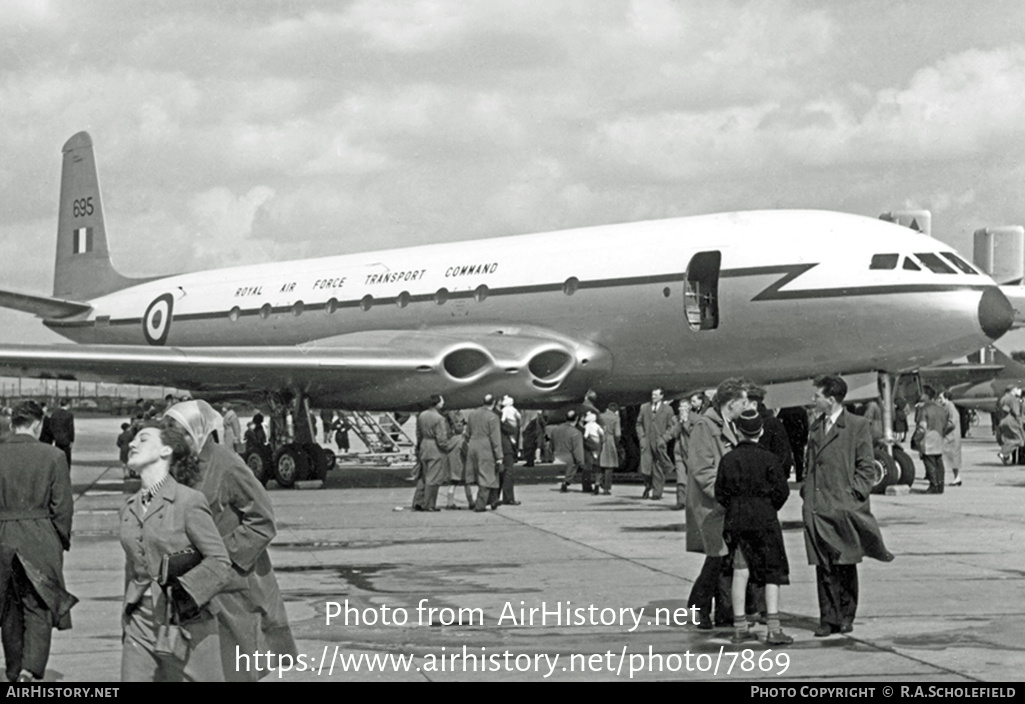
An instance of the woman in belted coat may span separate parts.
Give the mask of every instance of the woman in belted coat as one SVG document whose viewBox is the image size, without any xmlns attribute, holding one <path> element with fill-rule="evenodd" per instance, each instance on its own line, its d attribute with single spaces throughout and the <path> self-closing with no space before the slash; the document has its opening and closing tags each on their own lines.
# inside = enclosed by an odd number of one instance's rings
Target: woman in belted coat
<svg viewBox="0 0 1025 704">
<path fill-rule="evenodd" d="M 219 427 L 221 416 L 207 402 L 200 400 L 179 403 L 167 410 L 165 416 L 185 430 L 199 451 L 199 474 L 194 487 L 205 495 L 217 526 L 227 548 L 237 582 L 245 583 L 243 588 L 217 596 L 214 603 L 217 608 L 226 681 L 252 681 L 265 676 L 269 670 L 246 669 L 237 673 L 234 666 L 237 645 L 239 653 L 270 652 L 295 656 L 297 651 L 279 588 L 267 550 L 277 531 L 269 495 L 238 454 L 216 442 L 212 436 Z"/>
<path fill-rule="evenodd" d="M 181 477 L 195 472 L 196 460 L 186 436 L 175 428 L 161 428 L 150 426 L 141 429 L 130 444 L 129 466 L 141 476 L 142 488 L 124 502 L 119 513 L 120 539 L 126 555 L 121 677 L 122 681 L 223 681 L 222 661 L 217 626 L 209 601 L 232 579 L 226 547 L 216 528 L 206 499 L 201 493 L 178 483 L 170 473 L 172 466 Z M 198 551 L 203 560 L 172 582 L 168 606 L 168 595 L 158 582 L 163 557 L 191 547 Z M 187 647 L 176 655 L 166 652 L 167 634 L 161 632 L 169 623 L 167 612 L 169 608 L 177 615 L 179 623 L 187 634 Z"/>
</svg>

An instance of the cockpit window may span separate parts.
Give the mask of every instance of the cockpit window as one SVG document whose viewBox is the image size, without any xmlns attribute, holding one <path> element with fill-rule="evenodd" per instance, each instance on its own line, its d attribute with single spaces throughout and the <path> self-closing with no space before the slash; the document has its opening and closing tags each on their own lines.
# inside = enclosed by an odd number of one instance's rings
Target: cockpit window
<svg viewBox="0 0 1025 704">
<path fill-rule="evenodd" d="M 965 274 L 974 275 L 979 273 L 968 263 L 953 252 L 942 252 L 940 254 Z"/>
<path fill-rule="evenodd" d="M 905 270 L 921 271 L 921 267 L 909 256 L 904 259 L 904 262 L 902 268 Z"/>
<path fill-rule="evenodd" d="M 875 270 L 891 270 L 895 269 L 899 260 L 899 254 L 894 253 L 890 254 L 877 254 L 873 255 L 870 265 L 870 269 Z"/>
<path fill-rule="evenodd" d="M 923 253 L 915 253 L 915 256 L 927 267 L 934 273 L 943 274 L 956 274 L 957 272 L 943 261 L 941 258 L 934 253 L 928 252 Z"/>
</svg>

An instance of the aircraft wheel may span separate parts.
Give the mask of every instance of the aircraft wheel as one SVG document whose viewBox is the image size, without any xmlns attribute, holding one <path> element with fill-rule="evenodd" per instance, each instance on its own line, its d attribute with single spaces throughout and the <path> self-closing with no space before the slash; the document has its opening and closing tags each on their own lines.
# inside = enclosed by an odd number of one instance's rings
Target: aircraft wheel
<svg viewBox="0 0 1025 704">
<path fill-rule="evenodd" d="M 310 458 L 309 467 L 311 478 L 322 480 L 326 479 L 327 472 L 329 468 L 328 451 L 317 445 L 310 445 L 308 448 L 309 460 Z M 331 458 L 333 461 L 333 452 Z"/>
<path fill-rule="evenodd" d="M 245 461 L 253 473 L 255 478 L 265 487 L 271 476 L 272 457 L 268 448 L 260 448 L 252 448 L 245 456 Z"/>
<path fill-rule="evenodd" d="M 334 452 L 327 448 L 322 448 L 325 454 L 327 463 L 327 472 L 335 469 L 336 456 Z"/>
<path fill-rule="evenodd" d="M 274 477 L 278 484 L 285 488 L 293 487 L 295 482 L 304 478 L 308 473 L 309 462 L 305 452 L 295 445 L 285 445 L 277 454 L 274 464 Z"/>
<path fill-rule="evenodd" d="M 881 494 L 885 493 L 886 486 L 897 483 L 900 476 L 900 472 L 896 463 L 893 457 L 883 449 L 875 449 L 874 454 L 875 478 L 872 493 Z"/>
<path fill-rule="evenodd" d="M 893 457 L 900 469 L 898 483 L 909 486 L 913 486 L 916 472 L 916 468 L 913 459 L 899 446 L 893 445 Z"/>
</svg>

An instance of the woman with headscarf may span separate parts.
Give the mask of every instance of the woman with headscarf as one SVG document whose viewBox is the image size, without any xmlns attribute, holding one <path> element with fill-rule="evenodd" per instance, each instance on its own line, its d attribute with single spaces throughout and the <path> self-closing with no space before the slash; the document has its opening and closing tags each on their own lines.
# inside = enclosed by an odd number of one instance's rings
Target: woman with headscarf
<svg viewBox="0 0 1025 704">
<path fill-rule="evenodd" d="M 187 481 L 195 474 L 196 460 L 186 435 L 176 428 L 148 426 L 142 428 L 130 443 L 128 465 L 141 476 L 141 489 L 125 501 L 120 512 L 120 539 L 126 555 L 121 677 L 122 681 L 223 681 L 224 675 L 217 623 L 208 606 L 212 598 L 231 581 L 231 569 L 225 545 L 215 526 L 208 503 L 201 493 L 177 481 L 172 472 Z M 162 562 L 166 556 L 191 548 L 197 552 L 202 560 L 165 585 L 160 583 Z M 179 627 L 188 636 L 178 649 L 169 648 L 169 632 Z"/>
<path fill-rule="evenodd" d="M 239 455 L 216 442 L 212 434 L 219 429 L 222 418 L 207 402 L 199 400 L 179 403 L 164 412 L 165 421 L 178 425 L 189 435 L 199 455 L 199 475 L 194 487 L 205 495 L 220 533 L 224 540 L 236 577 L 246 586 L 242 589 L 217 596 L 213 602 L 218 608 L 222 659 L 226 681 L 252 681 L 265 676 L 269 670 L 252 668 L 238 672 L 235 667 L 235 652 L 245 654 L 272 652 L 279 656 L 287 654 L 295 657 L 297 651 L 267 548 L 277 532 L 269 496 Z"/>
</svg>

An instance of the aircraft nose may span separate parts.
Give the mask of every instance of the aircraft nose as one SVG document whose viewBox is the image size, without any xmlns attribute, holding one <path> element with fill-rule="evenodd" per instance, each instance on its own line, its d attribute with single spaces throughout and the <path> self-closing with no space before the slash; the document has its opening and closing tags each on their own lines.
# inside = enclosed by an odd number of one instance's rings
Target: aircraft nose
<svg viewBox="0 0 1025 704">
<path fill-rule="evenodd" d="M 995 340 L 1011 329 L 1014 321 L 1014 308 L 1003 293 L 996 287 L 991 287 L 984 290 L 979 303 L 978 313 L 980 326 L 985 334 L 991 339 Z"/>
</svg>

